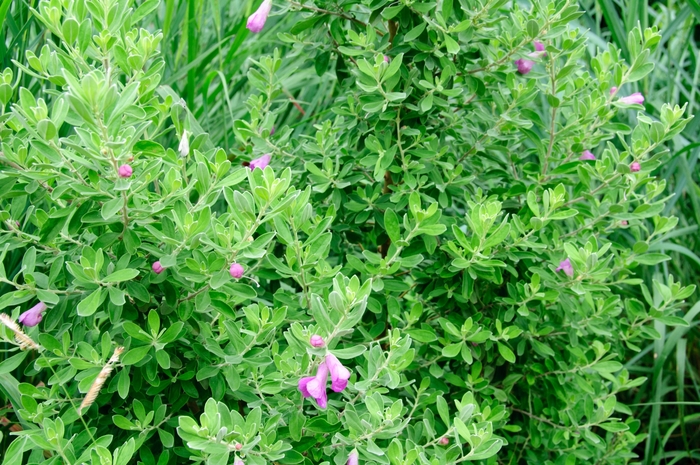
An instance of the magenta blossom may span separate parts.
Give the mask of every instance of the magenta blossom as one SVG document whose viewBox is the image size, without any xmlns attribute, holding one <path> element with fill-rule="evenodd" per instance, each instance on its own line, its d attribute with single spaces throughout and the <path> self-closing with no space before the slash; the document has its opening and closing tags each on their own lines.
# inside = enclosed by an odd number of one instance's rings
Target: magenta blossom
<svg viewBox="0 0 700 465">
<path fill-rule="evenodd" d="M 534 46 L 536 51 L 539 52 L 544 52 L 545 50 L 545 46 L 542 42 L 538 41 L 534 41 Z"/>
<path fill-rule="evenodd" d="M 324 347 L 325 346 L 325 342 L 323 338 L 319 335 L 312 335 L 310 339 L 310 343 L 313 347 L 318 348 Z"/>
<path fill-rule="evenodd" d="M 520 74 L 525 75 L 529 73 L 532 69 L 535 63 L 534 61 L 521 58 L 515 61 L 515 65 L 517 66 L 517 69 Z"/>
<path fill-rule="evenodd" d="M 596 158 L 594 154 L 588 150 L 585 150 L 581 155 L 579 158 L 581 160 L 596 160 Z"/>
<path fill-rule="evenodd" d="M 386 55 L 384 55 L 383 58 L 384 62 L 389 63 L 390 61 L 390 57 Z"/>
<path fill-rule="evenodd" d="M 253 170 L 257 168 L 263 169 L 268 166 L 271 160 L 271 156 L 270 154 L 266 154 L 264 155 L 251 161 L 249 165 L 250 169 Z"/>
<path fill-rule="evenodd" d="M 157 261 L 152 264 L 152 269 L 156 274 L 160 274 L 166 269 L 161 265 L 160 261 Z"/>
<path fill-rule="evenodd" d="M 573 277 L 574 273 L 574 271 L 573 267 L 569 258 L 564 259 L 566 260 L 561 261 L 559 265 L 556 269 L 555 271 L 564 271 L 565 274 L 570 277 Z"/>
<path fill-rule="evenodd" d="M 326 386 L 329 369 L 324 361 L 319 366 L 315 377 L 306 377 L 299 380 L 298 387 L 304 397 L 313 397 L 320 408 L 326 409 L 327 405 L 327 397 Z"/>
<path fill-rule="evenodd" d="M 610 90 L 610 95 L 612 95 L 616 93 L 618 89 L 617 87 L 613 86 Z"/>
<path fill-rule="evenodd" d="M 622 226 L 626 226 L 628 225 L 628 221 L 626 220 L 621 220 L 620 223 Z"/>
<path fill-rule="evenodd" d="M 630 170 L 633 172 L 638 172 L 641 170 L 641 166 L 640 163 L 635 161 L 630 166 Z"/>
<path fill-rule="evenodd" d="M 341 363 L 333 354 L 327 354 L 325 360 L 331 374 L 332 384 L 331 389 L 336 392 L 340 392 L 344 390 L 348 383 L 348 380 L 350 376 L 350 371 L 345 367 Z"/>
<path fill-rule="evenodd" d="M 237 263 L 232 263 L 230 267 L 230 274 L 233 278 L 238 279 L 239 279 L 243 276 L 244 272 L 244 267 L 241 265 Z"/>
<path fill-rule="evenodd" d="M 132 176 L 133 172 L 133 170 L 131 166 L 127 164 L 126 164 L 119 166 L 118 171 L 118 173 L 119 177 L 124 178 L 128 178 Z"/>
<path fill-rule="evenodd" d="M 356 450 L 354 450 L 348 455 L 347 465 L 358 465 L 359 463 L 359 456 Z"/>
<path fill-rule="evenodd" d="M 264 0 L 262 4 L 259 6 L 258 10 L 249 16 L 246 27 L 253 33 L 257 33 L 261 32 L 264 27 L 266 21 L 269 14 L 271 10 L 272 4 L 272 0 Z"/>
<path fill-rule="evenodd" d="M 448 437 L 442 437 L 441 439 L 440 437 L 439 443 L 442 445 L 448 445 L 449 443 L 450 442 Z"/>
<path fill-rule="evenodd" d="M 43 316 L 42 314 L 47 310 L 47 306 L 43 302 L 39 302 L 39 303 L 30 309 L 26 311 L 19 316 L 18 321 L 25 326 L 30 327 L 36 326 L 38 323 L 42 321 Z"/>
<path fill-rule="evenodd" d="M 620 98 L 619 102 L 626 104 L 643 104 L 645 100 L 643 95 L 641 93 L 637 92 L 628 96 Z"/>
</svg>

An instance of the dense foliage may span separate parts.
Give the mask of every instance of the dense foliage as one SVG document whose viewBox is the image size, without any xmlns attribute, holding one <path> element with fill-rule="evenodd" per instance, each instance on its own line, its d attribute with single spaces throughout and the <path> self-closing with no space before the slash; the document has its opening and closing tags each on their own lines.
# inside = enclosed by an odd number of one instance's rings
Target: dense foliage
<svg viewBox="0 0 700 465">
<path fill-rule="evenodd" d="M 462 463 L 629 463 L 644 435 L 626 400 L 646 382 L 622 365 L 669 326 L 687 327 L 699 310 L 685 311 L 693 290 L 669 275 L 646 282 L 640 273 L 671 258 L 657 249 L 673 235 L 678 219 L 666 213 L 666 182 L 653 175 L 670 158 L 665 145 L 682 133 L 690 119 L 681 106 L 663 105 L 656 118 L 645 112 L 638 82 L 655 69 L 651 59 L 663 38 L 655 27 L 630 29 L 623 49 L 611 44 L 587 60 L 588 42 L 574 23 L 583 13 L 575 0 L 522 3 L 494 0 L 294 2 L 276 2 L 266 22 L 267 3 L 249 5 L 232 43 L 261 40 L 248 32 L 277 28 L 276 48 L 243 60 L 220 51 L 217 60 L 235 62 L 246 78 L 232 81 L 221 71 L 203 77 L 208 84 L 245 91 L 246 99 L 215 101 L 216 125 L 201 110 L 209 100 L 189 85 L 200 78 L 192 66 L 184 70 L 189 84 L 181 93 L 162 82 L 175 65 L 162 58 L 163 36 L 153 15 L 177 16 L 172 2 L 120 0 L 40 0 L 32 13 L 46 32 L 45 45 L 18 58 L 1 76 L 0 242 L 4 352 L 0 389 L 19 425 L 5 451 L 3 465 L 43 463 L 126 465 L 137 459 L 146 465 L 184 463 L 309 464 L 359 462 L 396 465 Z M 284 85 L 295 82 L 330 83 L 304 107 Z M 314 125 L 295 125 L 289 112 L 308 113 Z M 188 36 L 198 13 L 187 3 Z"/>
</svg>

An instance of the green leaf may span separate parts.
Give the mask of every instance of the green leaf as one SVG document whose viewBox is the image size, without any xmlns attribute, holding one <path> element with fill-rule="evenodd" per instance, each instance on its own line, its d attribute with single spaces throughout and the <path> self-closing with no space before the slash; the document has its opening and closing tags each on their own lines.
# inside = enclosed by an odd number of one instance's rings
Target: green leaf
<svg viewBox="0 0 700 465">
<path fill-rule="evenodd" d="M 514 354 L 512 350 L 506 345 L 499 342 L 497 344 L 500 355 L 507 361 L 511 363 L 515 363 L 516 359 Z"/>
<path fill-rule="evenodd" d="M 77 313 L 79 316 L 86 317 L 94 314 L 97 309 L 103 300 L 102 288 L 99 288 L 94 291 L 87 297 L 80 302 L 77 306 Z"/>
<path fill-rule="evenodd" d="M 117 283 L 131 280 L 139 275 L 139 271 L 134 269 L 123 269 L 114 272 L 102 279 L 102 283 Z"/>
<path fill-rule="evenodd" d="M 400 240 L 401 236 L 400 231 L 400 225 L 398 217 L 394 211 L 389 207 L 385 212 L 384 218 L 385 228 L 387 233 L 389 237 L 394 243 Z"/>
<path fill-rule="evenodd" d="M 616 372 L 622 369 L 624 367 L 621 363 L 614 361 L 603 361 L 605 362 L 600 362 L 596 364 L 591 367 L 595 370 L 599 372 L 612 373 Z"/>
<path fill-rule="evenodd" d="M 121 361 L 123 365 L 132 365 L 137 363 L 141 361 L 148 353 L 152 346 L 143 346 L 141 347 L 137 347 L 130 350 L 122 356 Z"/>
</svg>

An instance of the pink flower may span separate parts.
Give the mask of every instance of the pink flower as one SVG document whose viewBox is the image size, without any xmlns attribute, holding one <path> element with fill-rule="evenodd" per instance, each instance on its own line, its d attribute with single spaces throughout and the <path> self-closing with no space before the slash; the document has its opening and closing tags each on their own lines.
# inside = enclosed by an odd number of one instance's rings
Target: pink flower
<svg viewBox="0 0 700 465">
<path fill-rule="evenodd" d="M 529 73 L 532 69 L 535 63 L 534 61 L 520 58 L 522 59 L 515 60 L 515 64 L 519 73 L 525 75 Z"/>
<path fill-rule="evenodd" d="M 264 0 L 262 4 L 259 6 L 258 10 L 249 16 L 246 27 L 253 33 L 259 33 L 263 29 L 268 16 L 271 10 L 272 4 L 272 0 Z"/>
<path fill-rule="evenodd" d="M 325 360 L 331 374 L 332 384 L 331 389 L 336 392 L 340 392 L 344 390 L 348 383 L 348 380 L 350 376 L 350 371 L 345 367 L 341 363 L 333 354 L 327 354 Z"/>
<path fill-rule="evenodd" d="M 585 150 L 581 155 L 579 158 L 581 160 L 596 160 L 596 158 L 594 154 L 588 150 Z"/>
<path fill-rule="evenodd" d="M 617 87 L 613 86 L 610 90 L 610 95 L 612 95 L 616 93 L 618 89 Z"/>
<path fill-rule="evenodd" d="M 308 397 L 310 396 L 314 398 L 319 407 L 325 409 L 327 406 L 327 397 L 326 386 L 328 374 L 328 365 L 323 361 L 319 366 L 315 377 L 302 378 L 299 382 L 299 389 L 304 397 Z"/>
<path fill-rule="evenodd" d="M 166 269 L 161 265 L 160 261 L 157 261 L 152 264 L 152 269 L 156 274 L 160 274 Z"/>
<path fill-rule="evenodd" d="M 325 346 L 325 342 L 323 338 L 319 335 L 312 335 L 310 339 L 310 343 L 313 347 L 318 348 L 324 347 Z"/>
<path fill-rule="evenodd" d="M 442 437 L 441 439 L 440 437 L 439 443 L 442 445 L 448 445 L 449 443 L 450 442 L 448 437 Z"/>
<path fill-rule="evenodd" d="M 242 448 L 242 444 L 240 443 L 236 443 L 235 445 L 235 449 L 237 450 L 241 450 Z"/>
<path fill-rule="evenodd" d="M 43 302 L 39 302 L 39 303 L 30 309 L 26 311 L 19 316 L 18 321 L 25 326 L 30 327 L 36 326 L 38 323 L 42 321 L 43 316 L 42 314 L 47 310 L 47 306 Z"/>
<path fill-rule="evenodd" d="M 641 166 L 640 163 L 635 161 L 630 166 L 630 170 L 633 172 L 638 172 L 641 170 Z"/>
<path fill-rule="evenodd" d="M 619 102 L 627 104 L 643 104 L 645 100 L 643 95 L 641 93 L 637 92 L 628 96 L 620 98 Z"/>
<path fill-rule="evenodd" d="M 119 166 L 118 171 L 118 173 L 119 177 L 124 178 L 128 178 L 132 176 L 133 170 L 131 166 L 127 164 L 126 164 Z"/>
<path fill-rule="evenodd" d="M 250 169 L 253 170 L 257 168 L 263 169 L 268 166 L 271 160 L 271 156 L 270 154 L 266 154 L 264 155 L 251 161 L 249 165 Z"/>
<path fill-rule="evenodd" d="M 390 57 L 386 55 L 383 56 L 384 62 L 389 63 L 390 61 Z"/>
<path fill-rule="evenodd" d="M 555 271 L 564 271 L 565 274 L 570 277 L 573 277 L 574 273 L 574 271 L 573 267 L 569 258 L 564 259 L 566 260 L 561 261 L 559 265 L 556 269 Z"/>
<path fill-rule="evenodd" d="M 230 267 L 230 274 L 233 278 L 238 279 L 239 279 L 243 276 L 244 272 L 244 267 L 241 265 L 237 263 L 233 263 Z"/>
<path fill-rule="evenodd" d="M 359 456 L 356 450 L 354 450 L 348 455 L 347 465 L 358 465 L 359 463 Z"/>
<path fill-rule="evenodd" d="M 240 458 L 236 458 L 234 462 L 234 465 L 245 465 L 245 463 Z"/>
<path fill-rule="evenodd" d="M 538 41 L 534 41 L 534 46 L 536 51 L 539 52 L 544 52 L 545 50 L 545 46 L 542 42 Z"/>
<path fill-rule="evenodd" d="M 621 220 L 620 223 L 622 226 L 626 226 L 628 225 L 628 221 L 626 220 Z"/>
</svg>

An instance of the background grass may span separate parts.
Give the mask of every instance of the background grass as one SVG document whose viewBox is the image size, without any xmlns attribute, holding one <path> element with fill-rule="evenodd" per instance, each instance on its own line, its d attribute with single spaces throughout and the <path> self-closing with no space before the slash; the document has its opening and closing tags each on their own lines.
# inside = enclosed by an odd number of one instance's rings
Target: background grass
<svg viewBox="0 0 700 465">
<path fill-rule="evenodd" d="M 285 108 L 276 124 L 293 127 L 297 135 L 313 133 L 312 125 L 327 118 L 337 82 L 333 73 L 318 76 L 313 62 L 280 40 L 277 33 L 290 30 L 300 19 L 298 13 L 271 17 L 262 34 L 251 35 L 245 27 L 246 18 L 260 2 L 252 0 L 165 0 L 147 21 L 151 28 L 163 30 L 162 52 L 166 63 L 164 82 L 183 98 L 214 144 L 225 148 L 229 153 L 238 148 L 232 129 L 233 121 L 246 117 L 246 101 L 250 93 L 246 73 L 253 60 L 278 48 L 285 58 L 279 77 L 285 91 L 279 102 Z M 642 431 L 649 435 L 638 451 L 644 465 L 700 462 L 700 295 L 692 297 L 698 303 L 687 311 L 688 328 L 667 329 L 662 325 L 655 327 L 663 337 L 636 353 L 631 351 L 627 367 L 635 376 L 647 376 L 649 381 L 625 401 L 643 423 Z M 589 38 L 589 51 L 592 55 L 607 42 L 613 42 L 627 57 L 627 34 L 635 25 L 656 26 L 661 30 L 663 38 L 654 58 L 656 69 L 638 84 L 638 90 L 646 96 L 646 112 L 656 118 L 663 102 L 687 104 L 689 114 L 698 114 L 700 0 L 579 0 L 586 13 L 578 22 Z M 650 287 L 653 276 L 664 281 L 669 274 L 686 285 L 700 281 L 700 182 L 697 161 L 700 150 L 700 118 L 696 118 L 671 144 L 672 159 L 657 174 L 667 181 L 668 195 L 672 196 L 665 213 L 680 217 L 677 229 L 656 242 L 651 249 L 671 254 L 675 259 L 643 273 Z M 0 0 L 0 61 L 3 69 L 16 60 L 24 62 L 27 50 L 39 55 L 46 33 L 30 12 L 39 0 Z M 44 84 L 27 75 L 19 76 L 20 85 L 40 95 Z M 11 438 L 4 434 L 0 450 L 5 450 Z M 172 138 L 172 146 L 178 146 L 173 133 L 164 135 Z"/>
</svg>

